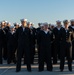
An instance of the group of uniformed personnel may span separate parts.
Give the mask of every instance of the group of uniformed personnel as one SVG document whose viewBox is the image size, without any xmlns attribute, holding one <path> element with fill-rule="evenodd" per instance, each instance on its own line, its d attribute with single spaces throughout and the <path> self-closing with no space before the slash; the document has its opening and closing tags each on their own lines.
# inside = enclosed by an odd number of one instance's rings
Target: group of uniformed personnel
<svg viewBox="0 0 74 75">
<path fill-rule="evenodd" d="M 68 67 L 69 71 L 72 71 L 72 60 L 74 60 L 74 19 L 70 20 L 70 24 L 69 26 L 69 22 L 68 20 L 64 20 L 62 25 L 60 20 L 56 21 L 56 26 L 55 26 L 52 24 L 48 24 L 47 22 L 43 23 L 38 23 L 39 27 L 38 28 L 34 28 L 33 25 L 33 23 L 29 22 L 27 22 L 27 19 L 21 19 L 20 22 L 21 20 L 21 25 L 20 27 L 18 23 L 14 23 L 14 27 L 13 25 L 12 27 L 10 23 L 6 21 L 2 21 L 0 24 L 0 64 L 3 64 L 3 59 L 6 60 L 7 60 L 7 64 L 9 64 L 13 62 L 15 65 L 16 63 L 16 72 L 19 72 L 21 69 L 21 61 L 23 57 L 24 59 L 23 63 L 27 65 L 27 69 L 30 73 L 31 71 L 31 64 L 34 64 L 34 56 L 36 52 L 35 53 L 35 48 L 37 48 L 38 52 L 38 60 L 39 68 L 38 66 L 39 72 L 40 72 L 44 70 L 44 65 L 46 62 L 47 70 L 48 71 L 52 71 L 53 69 L 53 64 L 57 64 L 59 59 L 60 61 L 60 69 L 61 73 L 64 69 L 65 59 L 68 61 Z"/>
</svg>

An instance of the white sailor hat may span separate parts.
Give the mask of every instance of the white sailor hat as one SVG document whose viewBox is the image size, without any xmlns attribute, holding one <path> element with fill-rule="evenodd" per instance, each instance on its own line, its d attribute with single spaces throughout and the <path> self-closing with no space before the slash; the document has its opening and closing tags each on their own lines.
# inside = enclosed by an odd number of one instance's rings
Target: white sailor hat
<svg viewBox="0 0 74 75">
<path fill-rule="evenodd" d="M 3 20 L 3 22 L 7 23 L 9 21 Z"/>
<path fill-rule="evenodd" d="M 27 19 L 20 19 L 21 23 L 23 21 L 27 21 Z"/>
<path fill-rule="evenodd" d="M 49 25 L 52 26 L 56 26 L 53 24 Z"/>
<path fill-rule="evenodd" d="M 64 20 L 63 23 L 69 23 L 69 21 L 68 20 Z"/>
<path fill-rule="evenodd" d="M 62 21 L 58 20 L 55 22 L 59 23 Z"/>
<path fill-rule="evenodd" d="M 21 26 L 21 23 L 19 23 L 19 26 Z"/>
<path fill-rule="evenodd" d="M 44 25 L 48 25 L 48 23 L 46 22 L 44 23 L 42 24 Z"/>
<path fill-rule="evenodd" d="M 44 26 L 44 23 L 43 23 L 39 26 L 42 27 Z"/>
<path fill-rule="evenodd" d="M 74 19 L 71 19 L 70 22 L 74 22 Z"/>
<path fill-rule="evenodd" d="M 12 24 L 9 22 L 7 22 L 7 24 Z"/>
<path fill-rule="evenodd" d="M 12 23 L 15 25 L 20 25 L 17 23 Z"/>
<path fill-rule="evenodd" d="M 27 22 L 27 24 L 32 24 L 32 22 Z"/>
<path fill-rule="evenodd" d="M 14 28 L 14 26 L 10 26 L 10 28 Z"/>
</svg>

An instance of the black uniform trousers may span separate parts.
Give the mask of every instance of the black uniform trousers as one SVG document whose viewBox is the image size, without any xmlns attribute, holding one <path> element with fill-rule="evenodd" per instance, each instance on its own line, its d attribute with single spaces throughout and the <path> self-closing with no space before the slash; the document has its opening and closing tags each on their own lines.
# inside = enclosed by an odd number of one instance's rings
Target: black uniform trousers
<svg viewBox="0 0 74 75">
<path fill-rule="evenodd" d="M 39 51 L 40 49 L 39 54 L 39 71 L 43 71 L 44 69 L 44 62 L 46 62 L 47 66 L 47 70 L 50 71 L 52 71 L 52 66 L 51 53 L 51 47 L 50 46 L 48 47 L 40 47 Z"/>
<path fill-rule="evenodd" d="M 27 66 L 27 70 L 29 70 L 30 72 L 31 68 L 31 61 L 30 57 L 31 59 L 30 52 L 29 46 L 28 48 L 25 44 L 24 46 L 18 46 L 17 53 L 17 62 L 16 67 L 16 71 L 20 71 L 21 70 L 21 66 L 22 54 L 25 54 L 24 55 L 26 59 L 25 59 Z M 24 52 L 25 53 L 23 53 L 23 52 Z"/>
<path fill-rule="evenodd" d="M 32 45 L 31 48 L 31 64 L 35 63 L 34 62 L 34 58 L 35 52 L 35 45 Z"/>
<path fill-rule="evenodd" d="M 33 44 L 32 43 L 30 47 L 31 55 L 31 64 L 34 64 L 34 60 L 35 50 L 35 45 Z M 24 56 L 23 55 L 24 59 L 24 64 L 26 64 L 26 57 Z"/>
<path fill-rule="evenodd" d="M 3 54 L 4 42 L 5 35 L 2 29 L 0 29 L 0 64 L 2 64 L 2 60 Z"/>
<path fill-rule="evenodd" d="M 2 64 L 2 48 L 3 48 L 1 43 L 0 46 L 0 64 Z"/>
<path fill-rule="evenodd" d="M 57 64 L 58 57 L 60 60 L 60 41 L 54 41 L 53 45 L 54 43 L 53 47 L 54 45 L 53 56 L 53 64 Z"/>
<path fill-rule="evenodd" d="M 7 54 L 7 63 L 9 64 L 13 61 L 15 65 L 16 61 L 15 53 L 16 51 L 16 47 L 13 45 L 7 45 L 7 51 L 8 49 Z"/>
<path fill-rule="evenodd" d="M 36 29 L 34 28 L 32 29 L 31 30 L 31 35 L 30 40 L 31 38 L 30 42 L 31 40 L 31 45 L 30 43 L 31 49 L 30 47 L 31 51 L 31 64 L 34 64 L 34 60 L 35 50 L 36 38 Z"/>
<path fill-rule="evenodd" d="M 68 64 L 68 69 L 71 70 L 72 70 L 72 54 L 71 43 L 69 42 L 61 42 L 60 46 L 61 44 L 60 55 L 60 70 L 63 70 L 64 69 L 65 59 L 65 55 L 66 53 Z"/>
</svg>

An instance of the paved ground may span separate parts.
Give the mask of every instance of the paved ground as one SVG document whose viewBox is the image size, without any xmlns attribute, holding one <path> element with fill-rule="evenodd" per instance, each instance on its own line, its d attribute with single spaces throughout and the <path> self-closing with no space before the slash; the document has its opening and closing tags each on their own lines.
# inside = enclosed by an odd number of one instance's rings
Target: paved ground
<svg viewBox="0 0 74 75">
<path fill-rule="evenodd" d="M 67 68 L 68 68 L 67 64 L 65 64 L 65 67 L 64 72 L 60 72 L 59 68 L 59 64 L 57 65 L 53 65 L 53 72 L 50 72 L 46 71 L 46 65 L 45 67 L 45 71 L 41 72 L 38 72 L 38 65 L 37 64 L 33 65 L 32 66 L 32 72 L 27 72 L 26 67 L 25 65 L 22 65 L 22 68 L 20 72 L 18 73 L 15 72 L 16 65 L 13 64 L 7 65 L 5 61 L 4 64 L 0 65 L 0 75 L 74 75 L 74 62 L 73 65 L 73 72 L 69 72 Z"/>
</svg>

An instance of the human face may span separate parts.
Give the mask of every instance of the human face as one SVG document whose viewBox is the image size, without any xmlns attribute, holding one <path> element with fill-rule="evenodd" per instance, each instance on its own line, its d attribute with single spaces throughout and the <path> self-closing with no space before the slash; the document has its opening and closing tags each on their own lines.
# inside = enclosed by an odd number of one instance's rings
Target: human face
<svg viewBox="0 0 74 75">
<path fill-rule="evenodd" d="M 69 25 L 69 23 L 67 22 L 65 23 L 64 24 L 64 25 L 66 29 Z"/>
<path fill-rule="evenodd" d="M 31 24 L 26 25 L 28 26 L 29 29 L 31 26 Z"/>
<path fill-rule="evenodd" d="M 5 21 L 4 25 L 7 26 L 7 23 Z"/>
<path fill-rule="evenodd" d="M 61 22 L 56 22 L 57 26 L 61 26 Z"/>
<path fill-rule="evenodd" d="M 5 27 L 4 23 L 1 23 L 1 28 L 4 28 Z"/>
<path fill-rule="evenodd" d="M 16 25 L 15 28 L 18 29 L 19 27 L 19 25 Z"/>
<path fill-rule="evenodd" d="M 48 25 L 44 25 L 44 30 L 47 30 L 49 26 Z"/>
<path fill-rule="evenodd" d="M 41 30 L 44 30 L 44 26 L 43 27 L 42 25 Z"/>
<path fill-rule="evenodd" d="M 11 30 L 10 28 L 11 32 L 15 31 L 15 28 L 11 28 Z"/>
<path fill-rule="evenodd" d="M 74 21 L 70 23 L 72 24 L 70 25 L 73 25 L 74 27 Z"/>
<path fill-rule="evenodd" d="M 26 27 L 27 26 L 27 22 L 26 21 L 22 21 L 21 23 L 23 27 Z"/>
<path fill-rule="evenodd" d="M 8 22 L 7 26 L 10 27 L 11 26 Z"/>
</svg>

